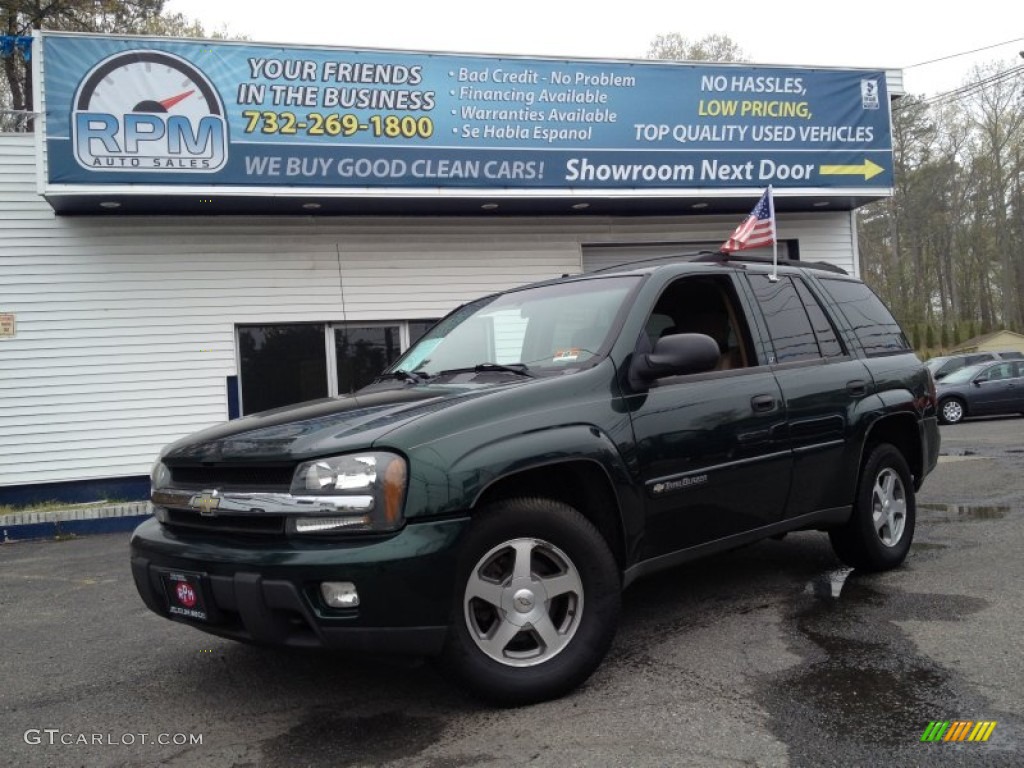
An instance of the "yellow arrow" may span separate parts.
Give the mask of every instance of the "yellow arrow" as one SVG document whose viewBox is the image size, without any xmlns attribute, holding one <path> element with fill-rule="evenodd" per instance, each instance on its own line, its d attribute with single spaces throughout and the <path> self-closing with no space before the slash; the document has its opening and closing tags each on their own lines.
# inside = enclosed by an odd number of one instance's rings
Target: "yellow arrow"
<svg viewBox="0 0 1024 768">
<path fill-rule="evenodd" d="M 866 181 L 883 172 L 885 169 L 868 159 L 865 159 L 863 165 L 822 165 L 819 170 L 821 175 L 863 175 Z"/>
</svg>

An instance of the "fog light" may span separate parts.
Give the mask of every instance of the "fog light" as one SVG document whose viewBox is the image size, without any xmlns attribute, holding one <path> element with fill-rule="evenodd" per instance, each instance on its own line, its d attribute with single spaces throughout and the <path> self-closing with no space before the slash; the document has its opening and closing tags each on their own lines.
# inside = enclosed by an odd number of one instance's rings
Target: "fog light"
<svg viewBox="0 0 1024 768">
<path fill-rule="evenodd" d="M 323 582 L 321 585 L 321 593 L 327 605 L 333 608 L 351 608 L 358 607 L 360 602 L 359 598 L 355 585 L 350 582 Z"/>
<path fill-rule="evenodd" d="M 354 528 L 369 528 L 369 518 L 364 515 L 362 516 L 330 517 L 295 518 L 294 523 L 296 533 L 315 533 Z"/>
</svg>

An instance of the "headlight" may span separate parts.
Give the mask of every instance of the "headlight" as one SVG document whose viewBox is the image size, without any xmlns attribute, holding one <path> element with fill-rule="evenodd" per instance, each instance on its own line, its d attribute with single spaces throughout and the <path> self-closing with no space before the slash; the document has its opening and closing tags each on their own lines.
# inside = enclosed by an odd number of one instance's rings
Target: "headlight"
<svg viewBox="0 0 1024 768">
<path fill-rule="evenodd" d="M 163 463 L 161 459 L 157 459 L 153 465 L 151 471 L 151 495 L 153 514 L 156 519 L 162 523 L 167 521 L 167 511 L 165 507 L 157 503 L 157 493 L 162 489 L 168 488 L 171 483 L 171 473 L 167 466 Z"/>
<path fill-rule="evenodd" d="M 329 497 L 336 500 L 332 511 L 318 516 L 297 516 L 289 520 L 289 529 L 295 533 L 320 533 L 338 531 L 393 531 L 404 525 L 403 507 L 407 482 L 407 465 L 405 459 L 396 454 L 385 452 L 364 453 L 324 458 L 306 462 L 296 468 L 289 493 L 299 501 L 304 497 Z"/>
<path fill-rule="evenodd" d="M 171 483 L 171 475 L 169 469 L 159 458 L 153 465 L 151 472 L 151 493 L 156 490 L 169 487 Z"/>
</svg>

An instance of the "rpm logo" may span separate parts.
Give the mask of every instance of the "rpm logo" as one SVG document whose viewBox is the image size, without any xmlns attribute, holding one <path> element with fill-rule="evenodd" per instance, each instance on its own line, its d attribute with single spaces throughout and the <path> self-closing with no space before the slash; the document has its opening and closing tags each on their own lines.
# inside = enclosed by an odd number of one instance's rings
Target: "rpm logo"
<svg viewBox="0 0 1024 768">
<path fill-rule="evenodd" d="M 193 608 L 197 602 L 196 594 L 192 586 L 186 582 L 179 582 L 175 588 L 176 596 L 180 604 L 187 608 Z"/>
<path fill-rule="evenodd" d="M 227 130 L 223 104 L 218 93 L 204 74 L 180 57 L 161 51 L 132 51 L 113 55 L 102 61 L 81 81 L 75 95 L 71 126 L 75 158 L 80 166 L 94 171 L 211 173 L 220 169 L 227 163 Z"/>
</svg>

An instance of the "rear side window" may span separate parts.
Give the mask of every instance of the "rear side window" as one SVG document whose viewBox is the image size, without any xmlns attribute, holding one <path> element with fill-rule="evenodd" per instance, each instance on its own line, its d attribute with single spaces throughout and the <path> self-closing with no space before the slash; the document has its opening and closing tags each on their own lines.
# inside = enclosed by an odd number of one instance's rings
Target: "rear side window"
<svg viewBox="0 0 1024 768">
<path fill-rule="evenodd" d="M 822 308 L 803 281 L 799 279 L 794 279 L 794 284 L 802 300 L 812 325 L 822 356 L 828 358 L 843 356 L 845 352 L 830 321 Z"/>
<path fill-rule="evenodd" d="M 767 325 L 775 351 L 775 362 L 782 364 L 804 360 L 820 358 L 822 354 L 804 303 L 798 295 L 791 279 L 785 275 L 774 281 L 769 280 L 767 275 L 750 275 L 749 279 Z"/>
<path fill-rule="evenodd" d="M 894 318 L 882 302 L 865 283 L 827 278 L 819 278 L 824 289 L 836 303 L 852 327 L 867 355 L 880 355 L 906 352 L 910 350 L 910 345 L 905 335 Z"/>
</svg>

